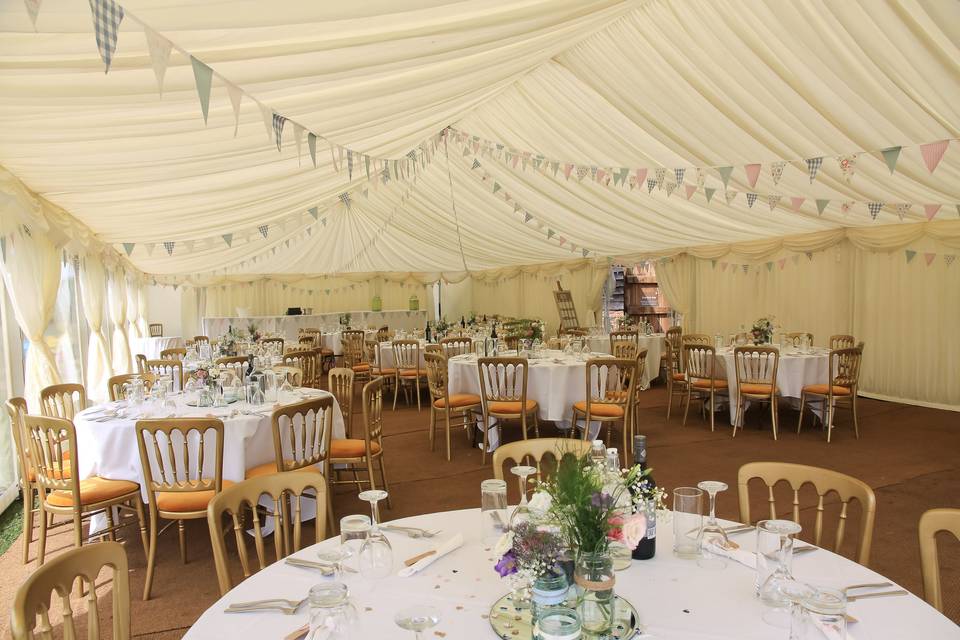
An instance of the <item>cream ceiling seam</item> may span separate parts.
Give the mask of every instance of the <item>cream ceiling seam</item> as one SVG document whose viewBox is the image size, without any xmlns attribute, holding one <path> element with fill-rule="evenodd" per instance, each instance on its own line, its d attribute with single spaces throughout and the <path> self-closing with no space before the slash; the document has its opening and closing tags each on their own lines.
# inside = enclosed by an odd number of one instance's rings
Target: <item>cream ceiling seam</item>
<svg viewBox="0 0 960 640">
<path fill-rule="evenodd" d="M 458 248 L 465 272 L 470 272 L 464 253 L 461 231 L 456 207 L 453 182 L 450 167 L 447 136 L 444 136 L 444 150 L 446 162 L 446 171 L 448 180 L 450 195 L 451 208 L 454 219 L 458 245 Z"/>
</svg>

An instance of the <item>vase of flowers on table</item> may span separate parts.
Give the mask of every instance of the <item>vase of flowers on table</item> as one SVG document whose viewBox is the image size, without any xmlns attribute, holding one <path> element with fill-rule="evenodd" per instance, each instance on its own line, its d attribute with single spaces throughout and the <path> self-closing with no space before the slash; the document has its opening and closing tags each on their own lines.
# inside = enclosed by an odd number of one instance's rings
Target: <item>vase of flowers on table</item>
<svg viewBox="0 0 960 640">
<path fill-rule="evenodd" d="M 556 532 L 549 527 L 528 520 L 515 525 L 501 536 L 494 550 L 499 559 L 494 568 L 501 577 L 509 577 L 511 581 L 512 600 L 514 607 L 521 609 L 529 606 L 530 588 L 537 580 L 563 575 L 563 571 L 560 565 L 563 547 L 562 540 Z"/>
<path fill-rule="evenodd" d="M 754 344 L 768 344 L 772 342 L 773 335 L 775 328 L 775 318 L 772 316 L 765 316 L 756 320 L 751 327 L 751 334 L 753 338 Z"/>
<path fill-rule="evenodd" d="M 262 336 L 260 331 L 258 327 L 254 323 L 250 323 L 247 329 L 250 342 L 255 342 L 259 341 Z"/>
</svg>

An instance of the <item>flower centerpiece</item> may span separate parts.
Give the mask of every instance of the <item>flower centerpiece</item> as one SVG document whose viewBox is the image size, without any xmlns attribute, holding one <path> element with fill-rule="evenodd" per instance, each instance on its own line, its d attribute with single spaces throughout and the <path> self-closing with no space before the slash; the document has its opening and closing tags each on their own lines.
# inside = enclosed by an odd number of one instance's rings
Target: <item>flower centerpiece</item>
<svg viewBox="0 0 960 640">
<path fill-rule="evenodd" d="M 227 332 L 221 336 L 218 343 L 221 352 L 225 355 L 234 356 L 237 352 L 237 343 L 241 338 L 239 331 L 234 328 L 230 325 Z"/>
<path fill-rule="evenodd" d="M 526 582 L 533 582 L 538 578 L 549 573 L 555 573 L 561 570 L 559 564 L 562 555 L 563 547 L 560 537 L 553 532 L 532 522 L 521 522 L 505 533 L 497 543 L 494 551 L 500 558 L 494 568 L 501 577 L 519 574 Z"/>
<path fill-rule="evenodd" d="M 247 328 L 250 342 L 257 342 L 261 337 L 261 333 L 259 329 L 256 324 L 251 322 Z"/>
<path fill-rule="evenodd" d="M 339 316 L 339 324 L 345 328 L 349 328 L 351 321 L 351 313 L 346 313 Z"/>
<path fill-rule="evenodd" d="M 444 337 L 448 333 L 452 326 L 445 316 L 441 316 L 440 319 L 435 322 L 434 327 L 434 336 L 438 339 Z"/>
<path fill-rule="evenodd" d="M 772 342 L 775 325 L 775 318 L 772 316 L 765 316 L 756 320 L 751 327 L 751 333 L 755 344 L 766 344 Z"/>
</svg>

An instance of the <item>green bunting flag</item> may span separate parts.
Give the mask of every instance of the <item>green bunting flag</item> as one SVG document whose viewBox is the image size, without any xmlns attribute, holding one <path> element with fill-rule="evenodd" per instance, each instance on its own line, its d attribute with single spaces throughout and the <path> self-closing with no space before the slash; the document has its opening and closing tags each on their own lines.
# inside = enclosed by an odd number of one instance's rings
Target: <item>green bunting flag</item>
<svg viewBox="0 0 960 640">
<path fill-rule="evenodd" d="M 893 174 L 902 148 L 901 146 L 894 146 L 882 150 L 881 152 L 883 159 L 888 167 L 891 174 Z"/>
<path fill-rule="evenodd" d="M 829 203 L 829 199 L 817 199 L 816 204 L 818 212 L 818 215 L 822 215 L 825 209 Z"/>
<path fill-rule="evenodd" d="M 704 191 L 706 197 L 707 203 L 709 203 L 716 190 L 715 188 L 705 188 Z"/>
<path fill-rule="evenodd" d="M 907 249 L 905 252 L 906 263 L 910 263 L 915 257 L 917 252 L 916 251 Z"/>
<path fill-rule="evenodd" d="M 228 247 L 232 247 L 232 242 L 233 234 L 231 233 L 226 233 L 228 234 L 223 234 L 222 237 L 224 241 Z"/>
<path fill-rule="evenodd" d="M 733 169 L 732 165 L 725 167 L 718 167 L 717 169 L 726 190 L 728 185 Z"/>
<path fill-rule="evenodd" d="M 212 69 L 201 61 L 191 56 L 191 61 L 194 73 L 197 91 L 201 106 L 203 117 L 206 125 L 208 119 L 209 103 L 212 79 Z"/>
<path fill-rule="evenodd" d="M 134 243 L 123 243 L 123 246 L 126 253 L 128 257 L 131 255 L 135 245 Z"/>
<path fill-rule="evenodd" d="M 318 212 L 318 207 L 314 206 L 309 208 L 308 211 L 313 218 L 314 220 L 318 219 L 319 211 Z"/>
<path fill-rule="evenodd" d="M 312 162 L 315 168 L 317 167 L 316 149 L 317 137 L 313 132 L 308 133 L 307 139 L 308 147 L 310 154 Z"/>
</svg>

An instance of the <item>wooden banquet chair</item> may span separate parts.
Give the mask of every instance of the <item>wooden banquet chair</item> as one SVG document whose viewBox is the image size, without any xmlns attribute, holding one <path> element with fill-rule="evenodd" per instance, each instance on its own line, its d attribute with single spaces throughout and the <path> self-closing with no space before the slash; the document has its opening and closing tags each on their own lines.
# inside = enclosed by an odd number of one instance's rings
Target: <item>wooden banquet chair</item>
<svg viewBox="0 0 960 640">
<path fill-rule="evenodd" d="M 297 343 L 298 345 L 297 349 L 312 349 L 317 347 L 317 334 L 313 333 L 304 333 L 300 335 L 299 334 Z"/>
<path fill-rule="evenodd" d="M 147 372 L 146 364 L 147 360 L 146 356 L 143 354 L 136 354 L 135 357 L 136 372 L 143 373 Z"/>
<path fill-rule="evenodd" d="M 683 349 L 687 378 L 685 407 L 682 425 L 686 425 L 691 396 L 695 393 L 701 402 L 701 410 L 707 410 L 707 400 L 709 400 L 710 426 L 714 432 L 715 423 L 716 397 L 721 394 L 729 396 L 728 383 L 726 379 L 716 377 L 716 356 L 714 347 L 696 343 L 685 343 Z"/>
<path fill-rule="evenodd" d="M 424 353 L 430 353 L 442 355 L 443 354 L 442 347 L 438 344 L 424 344 Z"/>
<path fill-rule="evenodd" d="M 262 516 L 273 517 L 274 560 L 279 560 L 301 549 L 302 537 L 302 504 L 304 497 L 316 501 L 315 543 L 321 543 L 325 537 L 328 496 L 325 478 L 320 474 L 307 471 L 296 471 L 255 477 L 226 488 L 212 499 L 207 508 L 207 520 L 220 595 L 225 595 L 232 587 L 228 562 L 228 551 L 225 538 L 232 529 L 244 580 L 251 575 L 251 561 L 247 543 L 251 529 L 258 567 L 253 570 L 261 570 L 270 563 L 265 548 Z M 272 502 L 272 508 L 268 511 L 262 508 L 261 501 L 265 496 Z M 224 528 L 225 516 L 228 524 Z"/>
<path fill-rule="evenodd" d="M 527 398 L 529 362 L 527 358 L 511 357 L 500 357 L 496 358 L 478 358 L 483 420 L 483 433 L 482 464 L 485 464 L 488 442 L 488 432 L 491 427 L 490 418 L 496 418 L 502 442 L 502 431 L 501 424 L 503 420 L 520 420 L 522 439 L 528 439 L 528 420 L 532 419 L 535 437 L 539 437 L 538 404 L 536 400 Z"/>
<path fill-rule="evenodd" d="M 855 561 L 868 567 L 876 512 L 876 501 L 874 492 L 867 484 L 856 478 L 833 470 L 798 464 L 775 462 L 753 462 L 742 465 L 738 472 L 738 496 L 741 521 L 746 524 L 756 524 L 751 518 L 749 488 L 749 482 L 753 479 L 761 479 L 768 489 L 769 519 L 783 518 L 785 513 L 777 510 L 773 489 L 778 482 L 785 481 L 792 491 L 792 511 L 788 519 L 801 524 L 800 489 L 806 484 L 812 485 L 818 497 L 815 508 L 813 535 L 813 543 L 820 547 L 823 540 L 825 504 L 825 496 L 835 492 L 841 504 L 837 527 L 834 533 L 833 552 L 840 554 L 845 539 L 850 502 L 855 499 L 860 505 L 860 532 Z"/>
<path fill-rule="evenodd" d="M 300 349 L 295 351 L 291 351 L 283 354 L 281 362 L 283 366 L 294 367 L 301 370 L 301 384 L 305 387 L 316 387 L 316 369 L 317 361 L 315 349 Z"/>
<path fill-rule="evenodd" d="M 536 478 L 539 482 L 542 476 L 542 464 L 545 458 L 552 457 L 557 464 L 564 454 L 570 453 L 579 458 L 590 453 L 590 443 L 584 440 L 567 438 L 534 438 L 501 445 L 493 453 L 492 461 L 494 477 L 500 480 L 504 480 L 504 466 L 509 460 L 519 464 L 528 464 L 530 460 L 537 469 Z"/>
<path fill-rule="evenodd" d="M 346 437 L 351 439 L 353 431 L 353 413 L 352 406 L 354 394 L 355 375 L 352 369 L 340 367 L 331 369 L 328 373 L 328 382 L 327 389 L 337 401 L 344 419 Z"/>
<path fill-rule="evenodd" d="M 270 337 L 266 338 L 262 338 L 260 342 L 265 346 L 273 344 L 278 346 L 278 353 L 283 353 L 285 340 L 281 337 Z"/>
<path fill-rule="evenodd" d="M 376 339 L 377 343 L 385 342 L 389 341 L 392 334 L 387 325 L 377 328 Z"/>
<path fill-rule="evenodd" d="M 218 367 L 222 367 L 237 377 L 242 383 L 246 383 L 246 370 L 249 359 L 245 356 L 225 356 L 214 359 L 214 364 Z"/>
<path fill-rule="evenodd" d="M 161 518 L 172 521 L 163 530 L 175 521 L 178 527 L 181 562 L 187 563 L 185 520 L 205 519 L 209 502 L 223 487 L 233 484 L 222 479 L 222 469 L 224 426 L 221 420 L 214 418 L 186 417 L 139 420 L 136 424 L 136 436 L 143 476 L 146 484 L 150 517 L 149 548 L 147 555 L 147 568 L 143 594 L 144 601 L 150 598 L 156 561 L 158 530 Z"/>
<path fill-rule="evenodd" d="M 45 387 L 40 392 L 40 405 L 42 415 L 50 417 L 56 417 L 73 420 L 75 415 L 87 407 L 87 398 L 84 386 L 78 383 L 64 383 Z"/>
<path fill-rule="evenodd" d="M 333 439 L 330 444 L 330 464 L 339 467 L 344 466 L 354 474 L 354 481 L 345 481 L 341 483 L 355 484 L 360 491 L 363 482 L 356 473 L 359 469 L 367 472 L 367 480 L 372 490 L 377 488 L 374 471 L 374 463 L 378 464 L 383 489 L 389 491 L 385 474 L 383 440 L 383 378 L 379 377 L 365 384 L 361 395 L 363 415 L 364 438 Z M 392 503 L 388 494 L 387 501 L 388 507 L 392 508 Z"/>
<path fill-rule="evenodd" d="M 274 460 L 246 470 L 245 479 L 267 475 L 295 471 L 305 471 L 322 474 L 329 490 L 331 441 L 333 426 L 333 396 L 325 396 L 275 408 L 271 416 L 274 451 Z M 327 522 L 333 522 L 332 500 L 327 500 Z"/>
<path fill-rule="evenodd" d="M 681 346 L 688 344 L 710 345 L 713 341 L 709 335 L 705 334 L 683 334 L 681 338 Z M 686 364 L 684 361 L 683 365 L 685 368 Z"/>
<path fill-rule="evenodd" d="M 23 565 L 29 561 L 29 547 L 32 541 L 34 525 L 34 515 L 39 513 L 39 508 L 34 506 L 40 495 L 40 490 L 36 480 L 36 476 L 30 461 L 28 438 L 26 433 L 25 418 L 28 412 L 27 403 L 23 397 L 11 397 L 4 403 L 9 417 L 15 452 L 17 460 L 19 484 L 21 489 L 23 508 L 23 515 L 22 519 L 24 537 L 22 559 Z M 64 461 L 64 467 L 68 466 L 70 462 Z"/>
<path fill-rule="evenodd" d="M 197 346 L 205 344 L 208 345 L 210 344 L 210 340 L 208 336 L 204 335 L 198 335 L 193 337 L 193 345 Z"/>
<path fill-rule="evenodd" d="M 919 539 L 921 562 L 921 569 L 924 591 L 924 599 L 937 610 L 943 613 L 945 609 L 941 587 L 940 570 L 936 535 L 941 532 L 951 533 L 954 537 L 960 539 L 960 509 L 954 508 L 939 508 L 926 511 L 921 517 L 919 523 Z"/>
<path fill-rule="evenodd" d="M 775 347 L 755 346 L 741 346 L 734 349 L 734 359 L 737 387 L 736 409 L 732 435 L 736 437 L 737 429 L 744 426 L 746 404 L 748 400 L 767 401 L 770 406 L 773 436 L 776 441 L 778 437 L 777 391 L 777 376 L 779 360 L 779 349 Z"/>
<path fill-rule="evenodd" d="M 459 355 L 472 353 L 473 349 L 473 343 L 472 338 L 460 336 L 453 336 L 440 339 L 439 345 L 443 354 L 448 359 L 454 356 Z"/>
<path fill-rule="evenodd" d="M 616 358 L 623 358 L 636 359 L 639 348 L 637 342 L 626 340 L 627 341 L 619 340 L 611 343 L 611 348 L 610 353 Z"/>
<path fill-rule="evenodd" d="M 435 449 L 437 423 L 441 416 L 445 420 L 446 454 L 447 461 L 451 460 L 451 426 L 461 427 L 468 431 L 468 436 L 474 436 L 471 441 L 475 440 L 475 419 L 473 414 L 482 410 L 482 401 L 480 396 L 475 394 L 450 394 L 448 388 L 448 360 L 444 355 L 437 353 L 425 353 L 424 357 L 427 376 L 427 384 L 431 402 L 430 408 L 429 435 L 430 451 Z"/>
<path fill-rule="evenodd" d="M 410 402 L 407 393 L 408 387 L 412 386 L 416 396 L 418 411 L 422 408 L 420 396 L 421 388 L 420 383 L 425 377 L 425 373 L 421 368 L 421 352 L 419 340 L 395 340 L 391 343 L 394 356 L 394 365 L 396 370 L 394 378 L 394 392 L 393 409 L 395 410 L 399 390 L 403 385 L 406 401 Z"/>
<path fill-rule="evenodd" d="M 117 530 L 130 524 L 114 523 L 112 507 L 118 507 L 123 512 L 135 512 L 144 549 L 147 550 L 146 525 L 140 494 L 140 485 L 134 482 L 93 476 L 81 480 L 78 473 L 76 432 L 73 422 L 67 419 L 27 414 L 24 420 L 30 451 L 30 460 L 40 499 L 38 564 L 43 565 L 45 558 L 47 532 L 54 516 L 68 517 L 73 526 L 74 546 L 81 547 L 84 540 L 105 535 L 113 539 Z M 84 534 L 83 520 L 102 513 L 106 516 L 107 528 L 92 534 Z M 68 450 L 73 452 L 73 459 L 67 460 L 63 453 Z"/>
<path fill-rule="evenodd" d="M 277 379 L 281 385 L 284 377 L 288 380 L 293 387 L 303 387 L 303 372 L 298 366 L 282 365 L 273 365 L 272 368 L 277 375 L 282 377 Z"/>
<path fill-rule="evenodd" d="M 599 358 L 586 360 L 585 379 L 586 387 L 585 400 L 574 402 L 573 407 L 573 427 L 578 428 L 578 419 L 582 418 L 584 422 L 582 440 L 589 440 L 590 423 L 594 421 L 606 423 L 607 431 L 605 440 L 609 446 L 612 425 L 617 422 L 621 423 L 623 446 L 622 450 L 625 461 L 629 448 L 629 412 L 634 400 L 634 385 L 637 378 L 636 372 L 637 364 L 636 359 Z"/>
<path fill-rule="evenodd" d="M 856 340 L 854 336 L 845 334 L 838 334 L 830 336 L 828 344 L 831 350 L 850 348 L 857 346 Z"/>
<path fill-rule="evenodd" d="M 365 332 L 362 330 L 354 330 L 349 329 L 341 331 L 341 341 L 344 366 L 351 368 L 357 365 L 364 364 L 364 352 Z"/>
<path fill-rule="evenodd" d="M 49 614 L 54 595 L 59 596 L 63 613 L 62 629 L 64 638 L 79 638 L 74 616 L 75 612 L 70 598 L 77 580 L 82 584 L 94 584 L 104 568 L 109 568 L 112 582 L 111 594 L 112 606 L 110 637 L 114 640 L 127 640 L 131 637 L 128 563 L 124 546 L 115 542 L 105 542 L 68 551 L 58 556 L 28 576 L 19 587 L 14 598 L 10 620 L 13 640 L 31 640 L 35 638 L 52 638 L 54 629 Z M 84 597 L 87 612 L 86 635 L 89 640 L 98 640 L 101 636 L 97 588 L 86 589 Z"/>
<path fill-rule="evenodd" d="M 169 376 L 173 384 L 172 391 L 182 391 L 186 380 L 182 361 L 175 359 L 159 359 L 157 360 L 145 360 L 144 367 L 142 373 L 150 373 L 156 376 L 158 379 L 165 376 Z"/>
<path fill-rule="evenodd" d="M 125 399 L 123 385 L 135 378 L 141 379 L 144 383 L 145 389 L 148 390 L 156 383 L 157 377 L 151 373 L 132 373 L 128 374 L 122 374 L 110 377 L 107 385 L 109 398 L 111 402 L 115 402 L 119 400 Z"/>
<path fill-rule="evenodd" d="M 687 383 L 687 379 L 683 369 L 682 345 L 675 347 L 673 341 L 667 339 L 664 344 L 665 348 L 665 355 L 664 355 L 666 374 L 668 402 L 667 407 L 667 420 L 669 420 L 674 398 L 675 395 L 682 401 L 686 393 Z"/>
<path fill-rule="evenodd" d="M 182 347 L 175 347 L 173 348 L 164 349 L 160 351 L 160 359 L 175 359 L 182 360 L 186 357 L 187 349 Z"/>
<path fill-rule="evenodd" d="M 630 343 L 634 345 L 635 349 L 639 349 L 639 332 L 636 330 L 621 330 L 617 331 L 611 331 L 609 337 L 610 349 L 609 353 L 614 354 L 617 347 L 618 343 Z M 631 356 L 622 356 L 626 358 Z"/>
<path fill-rule="evenodd" d="M 628 452 L 632 458 L 634 452 L 633 443 L 633 437 L 636 433 L 639 422 L 639 413 L 643 391 L 642 382 L 646 367 L 646 360 L 648 353 L 648 349 L 641 349 L 636 355 L 634 359 L 636 362 L 636 369 L 632 386 L 633 390 L 633 397 L 628 411 L 629 433 L 628 439 L 629 447 Z M 615 354 L 615 357 L 620 357 Z"/>
<path fill-rule="evenodd" d="M 149 333 L 149 337 L 163 337 L 163 327 L 162 323 L 149 323 L 148 327 Z"/>
<path fill-rule="evenodd" d="M 837 403 L 849 403 L 853 420 L 855 438 L 859 440 L 859 433 L 857 411 L 857 393 L 862 355 L 862 347 L 854 347 L 832 350 L 829 355 L 828 368 L 828 380 L 826 384 L 805 385 L 801 392 L 801 401 L 797 432 L 799 434 L 801 430 L 804 410 L 807 403 L 820 402 L 823 409 L 823 422 L 826 427 L 828 444 L 830 443 Z"/>
<path fill-rule="evenodd" d="M 798 347 L 801 345 L 803 337 L 806 336 L 808 341 L 807 344 L 812 346 L 814 338 L 813 334 L 809 332 L 788 332 L 783 335 L 788 343 L 789 344 L 794 347 Z"/>
</svg>

